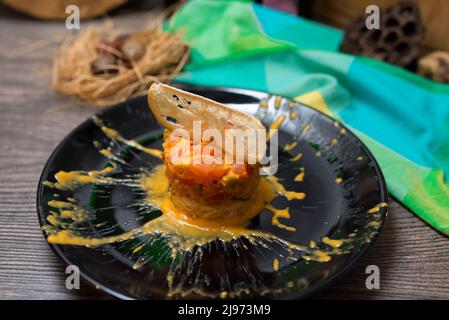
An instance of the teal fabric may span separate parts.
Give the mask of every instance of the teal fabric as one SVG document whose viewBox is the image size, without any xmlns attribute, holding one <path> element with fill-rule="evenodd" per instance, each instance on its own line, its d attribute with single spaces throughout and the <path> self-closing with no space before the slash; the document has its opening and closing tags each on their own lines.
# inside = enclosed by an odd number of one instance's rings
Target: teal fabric
<svg viewBox="0 0 449 320">
<path fill-rule="evenodd" d="M 255 5 L 253 8 L 258 20 L 264 22 L 270 22 L 261 24 L 261 29 L 267 36 L 278 40 L 285 41 L 297 47 L 305 49 L 313 49 L 337 51 L 342 39 L 345 34 L 341 31 L 309 20 L 299 19 L 295 16 L 289 15 L 278 11 L 267 9 L 266 7 Z"/>
<path fill-rule="evenodd" d="M 449 172 L 449 86 L 431 81 L 389 64 L 368 58 L 356 57 L 338 52 L 338 48 L 343 36 L 342 32 L 305 19 L 286 14 L 246 1 L 191 0 L 170 20 L 165 29 L 180 35 L 191 45 L 192 56 L 190 63 L 177 80 L 202 85 L 238 87 L 264 91 L 306 101 L 312 106 L 341 121 L 352 129 L 368 146 L 379 162 L 386 178 L 390 193 L 419 216 L 440 231 L 449 234 L 449 188 L 445 177 Z"/>
<path fill-rule="evenodd" d="M 378 141 L 383 141 L 386 146 L 421 166 L 439 168 L 444 168 L 446 174 L 449 174 L 449 107 L 448 94 L 438 93 L 432 93 L 405 80 L 397 77 L 393 77 L 379 69 L 356 60 L 350 68 L 345 85 L 350 91 L 353 98 L 350 107 L 344 109 L 339 114 L 344 121 Z"/>
</svg>

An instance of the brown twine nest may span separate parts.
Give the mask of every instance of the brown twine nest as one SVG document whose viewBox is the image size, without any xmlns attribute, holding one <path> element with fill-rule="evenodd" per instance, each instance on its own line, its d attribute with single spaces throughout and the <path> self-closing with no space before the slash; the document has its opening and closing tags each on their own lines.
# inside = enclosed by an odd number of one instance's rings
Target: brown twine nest
<svg viewBox="0 0 449 320">
<path fill-rule="evenodd" d="M 64 39 L 55 55 L 53 69 L 53 87 L 59 92 L 70 95 L 75 95 L 84 100 L 97 106 L 102 107 L 122 102 L 131 97 L 145 94 L 152 82 L 166 82 L 178 75 L 189 59 L 189 47 L 183 40 L 176 35 L 165 32 L 154 26 L 150 26 L 139 32 L 130 35 L 129 37 L 144 44 L 146 53 L 137 61 L 131 61 L 131 66 L 126 66 L 122 64 L 112 65 L 118 71 L 112 75 L 96 75 L 92 73 L 91 63 L 100 56 L 97 49 L 105 42 L 112 41 L 117 37 L 117 33 L 109 23 L 102 27 L 93 26 L 89 27 L 72 40 Z M 113 54 L 119 57 L 121 53 L 107 47 L 102 49 L 114 51 Z"/>
</svg>

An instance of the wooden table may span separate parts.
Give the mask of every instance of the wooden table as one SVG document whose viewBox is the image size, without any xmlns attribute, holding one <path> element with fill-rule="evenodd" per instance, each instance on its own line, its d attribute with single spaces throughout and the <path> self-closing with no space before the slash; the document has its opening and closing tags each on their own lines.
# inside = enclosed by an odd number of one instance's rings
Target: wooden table
<svg viewBox="0 0 449 320">
<path fill-rule="evenodd" d="M 43 22 L 27 18 L 0 7 L 0 119 L 0 299 L 109 299 L 106 294 L 82 282 L 80 290 L 70 291 L 65 288 L 65 268 L 46 243 L 40 230 L 36 212 L 36 192 L 39 176 L 48 157 L 61 139 L 80 123 L 97 111 L 72 98 L 55 93 L 50 87 L 52 54 L 56 46 L 55 40 L 66 32 L 64 22 Z M 411 298 L 449 298 L 449 239 L 439 234 L 398 203 L 392 199 L 389 217 L 384 231 L 367 258 L 349 275 L 329 289 L 316 297 L 325 299 L 334 298 L 350 299 Z M 379 266 L 381 287 L 378 291 L 365 289 L 366 267 L 372 264 Z M 131 27 L 140 25 L 149 17 L 145 13 L 125 13 L 114 18 L 118 25 Z M 53 44 L 38 47 L 48 41 Z"/>
</svg>

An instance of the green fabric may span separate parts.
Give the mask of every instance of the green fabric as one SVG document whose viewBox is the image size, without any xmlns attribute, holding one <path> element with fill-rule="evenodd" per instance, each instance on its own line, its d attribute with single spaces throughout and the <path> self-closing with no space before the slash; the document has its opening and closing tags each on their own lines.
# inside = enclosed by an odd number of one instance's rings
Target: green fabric
<svg viewBox="0 0 449 320">
<path fill-rule="evenodd" d="M 216 61 L 222 59 L 228 60 L 251 53 L 254 54 L 260 53 L 261 54 L 275 50 L 283 50 L 291 48 L 290 44 L 272 40 L 259 32 L 259 26 L 252 7 L 243 2 L 235 2 L 230 4 L 225 1 L 207 1 L 202 9 L 200 3 L 185 6 L 181 10 L 183 16 L 197 18 L 189 19 L 188 26 L 183 19 L 178 18 L 170 20 L 169 26 L 170 30 L 182 34 L 184 39 L 194 48 L 188 68 L 204 65 L 211 61 Z M 215 36 L 201 37 L 196 36 L 204 32 L 206 27 L 208 34 Z M 198 17 L 198 10 L 201 10 L 202 17 Z"/>
<path fill-rule="evenodd" d="M 390 193 L 419 216 L 440 231 L 449 234 L 449 188 L 444 178 L 449 172 L 449 86 L 431 81 L 394 66 L 376 60 L 339 53 L 338 48 L 343 36 L 341 31 L 245 1 L 191 0 L 167 23 L 166 29 L 181 35 L 192 47 L 191 61 L 177 80 L 196 84 L 238 87 L 270 92 L 303 101 L 341 121 L 355 132 L 375 155 L 385 175 Z"/>
</svg>

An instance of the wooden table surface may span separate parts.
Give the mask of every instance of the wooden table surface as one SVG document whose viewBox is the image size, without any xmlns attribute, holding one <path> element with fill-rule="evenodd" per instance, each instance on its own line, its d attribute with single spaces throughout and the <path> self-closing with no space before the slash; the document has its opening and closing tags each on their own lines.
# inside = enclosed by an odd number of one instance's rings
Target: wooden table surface
<svg viewBox="0 0 449 320">
<path fill-rule="evenodd" d="M 24 17 L 0 6 L 0 106 L 0 299 L 110 299 L 106 294 L 82 281 L 80 290 L 69 291 L 65 287 L 65 267 L 53 253 L 45 241 L 39 227 L 36 211 L 36 190 L 39 177 L 45 163 L 51 152 L 67 133 L 98 110 L 71 98 L 55 93 L 50 86 L 52 58 L 57 39 L 67 32 L 63 22 L 42 22 Z M 400 299 L 449 298 L 449 239 L 436 232 L 413 214 L 395 201 L 391 199 L 391 206 L 385 229 L 365 260 L 350 274 L 327 290 L 315 297 L 325 299 L 335 298 L 346 299 Z M 146 21 L 148 14 L 126 12 L 113 17 L 119 26 L 134 27 Z M 366 267 L 373 264 L 380 268 L 380 290 L 369 290 L 365 288 Z"/>
</svg>

